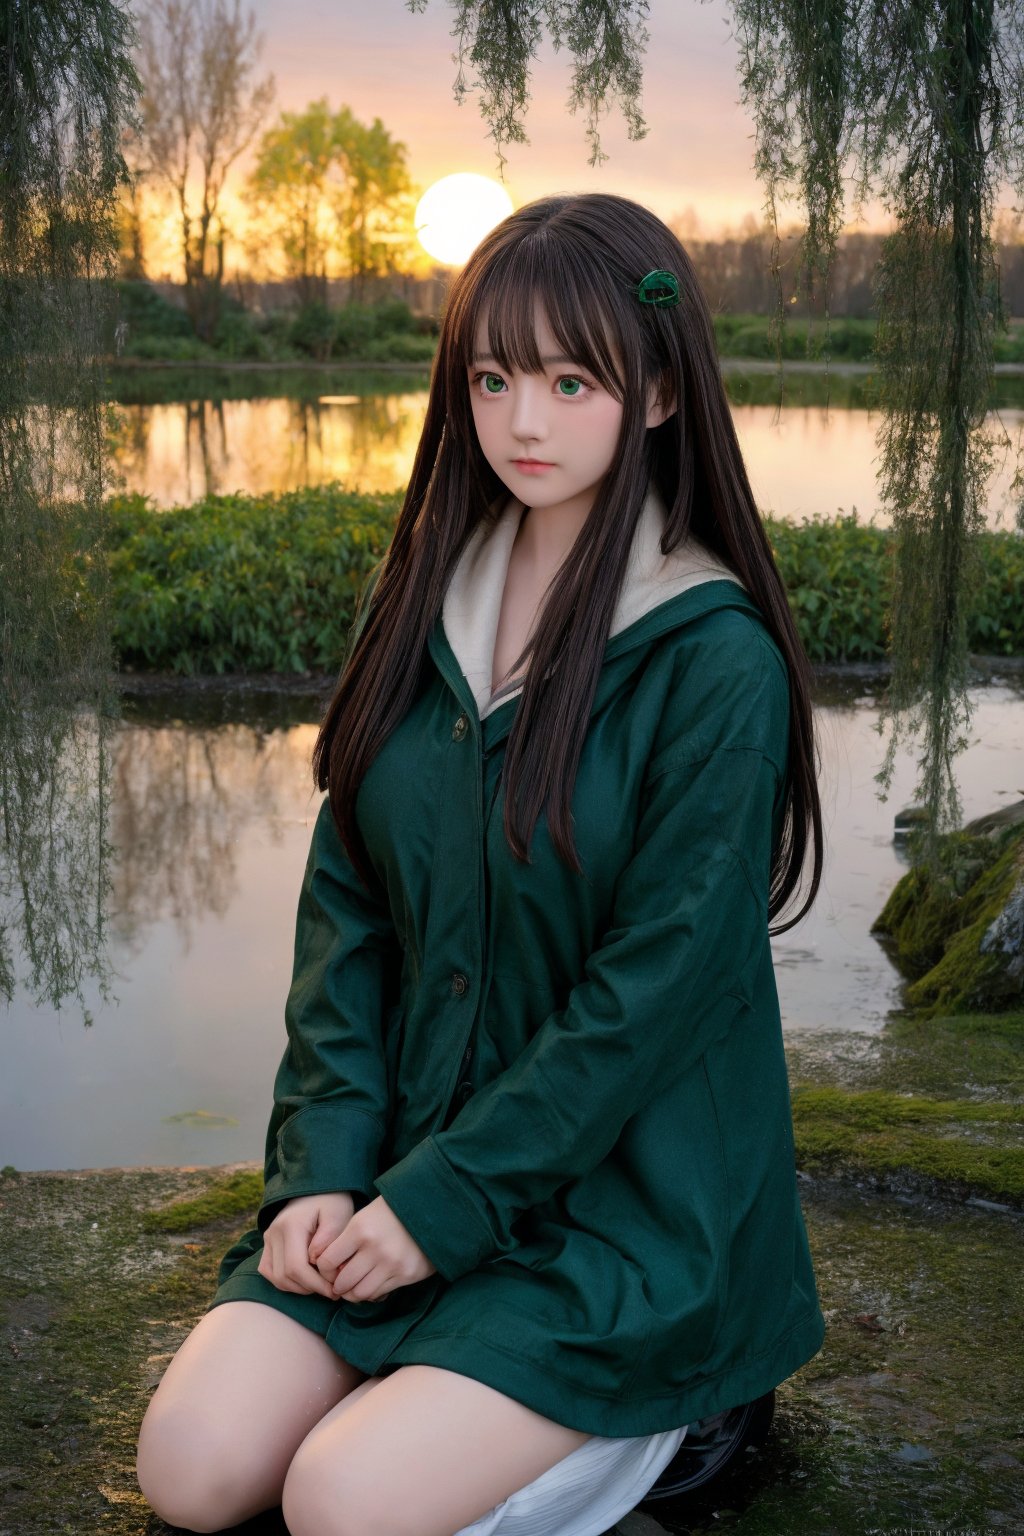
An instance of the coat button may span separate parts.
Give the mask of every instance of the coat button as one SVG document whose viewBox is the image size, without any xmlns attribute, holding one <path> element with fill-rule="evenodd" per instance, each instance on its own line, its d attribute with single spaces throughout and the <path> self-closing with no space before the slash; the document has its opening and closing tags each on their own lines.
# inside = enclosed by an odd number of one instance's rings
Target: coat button
<svg viewBox="0 0 1024 1536">
<path fill-rule="evenodd" d="M 452 978 L 452 990 L 457 996 L 461 996 L 465 994 L 469 985 L 468 979 L 463 973 L 455 972 Z"/>
<path fill-rule="evenodd" d="M 473 1094 L 474 1090 L 473 1084 L 468 1080 L 463 1080 L 458 1084 L 457 1091 L 457 1097 L 460 1103 L 465 1104 Z"/>
<path fill-rule="evenodd" d="M 457 741 L 461 741 L 466 736 L 469 723 L 467 714 L 463 713 L 456 720 L 452 729 L 452 738 Z"/>
</svg>

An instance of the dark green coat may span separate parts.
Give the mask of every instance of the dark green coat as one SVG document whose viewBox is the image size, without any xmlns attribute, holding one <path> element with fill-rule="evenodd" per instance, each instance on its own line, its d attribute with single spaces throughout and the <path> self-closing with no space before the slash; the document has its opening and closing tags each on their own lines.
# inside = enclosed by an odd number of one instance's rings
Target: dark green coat
<svg viewBox="0 0 1024 1536">
<path fill-rule="evenodd" d="M 266 1152 L 266 1190 L 256 1225 L 225 1256 L 213 1305 L 235 1298 L 263 1299 L 324 1334 L 335 1351 L 369 1375 L 424 1361 L 476 1377 L 559 1422 L 599 1436 L 651 1435 L 751 1399 L 780 1383 L 817 1352 L 825 1335 L 795 1176 L 789 1091 L 766 915 L 771 851 L 780 834 L 788 733 L 787 666 L 744 588 L 693 545 L 666 558 L 656 546 L 665 510 L 649 495 L 608 643 L 572 802 L 583 875 L 573 874 L 554 852 L 541 814 L 527 865 L 512 856 L 502 832 L 502 759 L 520 691 L 490 703 L 489 678 L 501 588 L 522 503 L 510 503 L 493 533 L 482 523 L 462 559 L 432 633 L 414 704 L 368 771 L 357 797 L 358 822 L 387 897 L 366 895 L 322 802 L 299 901 L 293 979 L 285 1010 L 289 1042 L 278 1073 Z M 332 1190 L 356 1190 L 357 1207 L 381 1194 L 438 1271 L 375 1302 L 352 1303 L 279 1291 L 255 1272 L 265 1226 L 288 1197 Z"/>
</svg>

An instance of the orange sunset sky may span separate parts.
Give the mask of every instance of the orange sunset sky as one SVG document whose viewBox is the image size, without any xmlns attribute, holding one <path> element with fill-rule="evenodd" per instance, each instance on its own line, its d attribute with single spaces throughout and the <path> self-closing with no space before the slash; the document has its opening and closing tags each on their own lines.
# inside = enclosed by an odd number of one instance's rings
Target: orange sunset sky
<svg viewBox="0 0 1024 1536">
<path fill-rule="evenodd" d="M 602 147 L 610 158 L 597 168 L 589 165 L 584 112 L 571 116 L 567 105 L 571 66 L 566 50 L 556 53 L 546 40 L 534 65 L 525 127 L 531 143 L 506 146 L 505 184 L 515 206 L 554 191 L 608 190 L 637 198 L 665 218 L 686 217 L 683 233 L 711 236 L 738 229 L 747 216 L 761 221 L 766 199 L 753 169 L 753 119 L 740 103 L 739 52 L 727 0 L 650 0 L 642 107 L 649 131 L 643 140 L 630 141 L 617 102 L 602 119 Z M 473 91 L 459 107 L 454 100 L 453 11 L 446 0 L 430 0 L 424 13 L 412 13 L 402 0 L 243 0 L 243 9 L 251 7 L 264 37 L 259 73 L 274 72 L 277 90 L 265 127 L 283 110 L 298 110 L 324 95 L 333 109 L 347 104 L 363 122 L 379 116 L 393 137 L 405 142 L 410 173 L 421 191 L 449 172 L 468 171 L 498 177 L 497 158 Z M 173 274 L 176 221 L 168 216 L 150 246 L 150 275 Z M 847 228 L 888 230 L 891 220 L 880 201 L 866 202 L 859 219 L 853 218 L 852 166 L 847 168 Z M 242 235 L 246 217 L 236 195 L 252 156 L 246 154 L 232 169 L 225 209 L 231 229 Z M 797 202 L 782 202 L 778 210 L 780 227 L 790 225 L 801 216 Z"/>
</svg>

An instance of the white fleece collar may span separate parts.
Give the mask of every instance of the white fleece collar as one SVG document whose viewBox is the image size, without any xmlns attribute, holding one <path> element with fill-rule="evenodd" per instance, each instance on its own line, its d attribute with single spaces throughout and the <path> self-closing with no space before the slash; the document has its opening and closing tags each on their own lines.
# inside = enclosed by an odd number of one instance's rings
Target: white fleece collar
<svg viewBox="0 0 1024 1536">
<path fill-rule="evenodd" d="M 495 643 L 510 555 L 526 504 L 511 496 L 493 526 L 482 520 L 473 531 L 454 570 L 443 601 L 442 620 L 447 640 L 474 696 L 480 718 L 522 691 L 522 683 L 492 698 L 491 683 Z M 692 586 L 715 579 L 729 579 L 742 586 L 739 577 L 693 536 L 665 556 L 659 546 L 666 519 L 665 505 L 651 485 L 637 525 L 623 583 L 609 629 L 610 638 L 658 606 Z"/>
</svg>

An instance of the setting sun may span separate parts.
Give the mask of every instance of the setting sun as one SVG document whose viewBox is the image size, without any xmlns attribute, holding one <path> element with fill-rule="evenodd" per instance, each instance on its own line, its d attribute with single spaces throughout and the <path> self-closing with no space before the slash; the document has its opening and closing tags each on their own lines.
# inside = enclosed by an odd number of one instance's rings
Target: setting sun
<svg viewBox="0 0 1024 1536">
<path fill-rule="evenodd" d="M 489 178 L 473 173 L 455 173 L 442 178 L 429 187 L 418 203 L 415 214 L 416 233 L 425 250 L 436 260 L 452 266 L 462 266 L 482 238 L 514 209 L 511 199 L 503 186 Z"/>
</svg>

